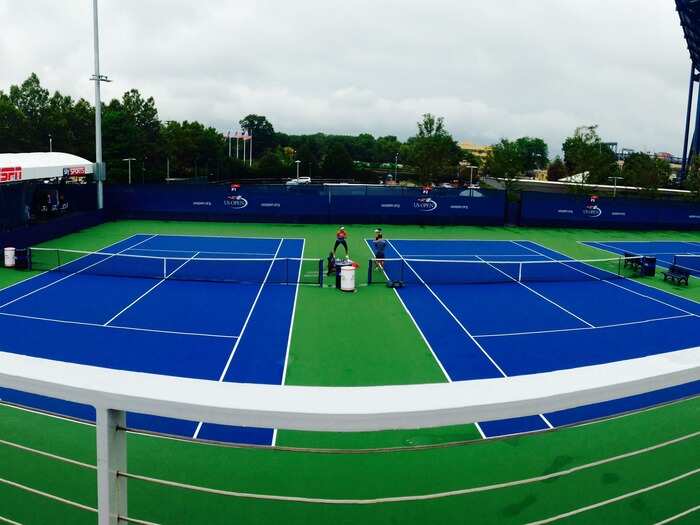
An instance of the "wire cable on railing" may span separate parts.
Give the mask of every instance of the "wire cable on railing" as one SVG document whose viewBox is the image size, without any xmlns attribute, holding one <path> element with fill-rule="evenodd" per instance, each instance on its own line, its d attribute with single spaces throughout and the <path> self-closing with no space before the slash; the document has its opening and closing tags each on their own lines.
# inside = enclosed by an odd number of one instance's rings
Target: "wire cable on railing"
<svg viewBox="0 0 700 525">
<path fill-rule="evenodd" d="M 2 484 L 36 495 L 76 508 L 90 512 L 97 513 L 97 509 L 80 503 L 33 488 L 13 481 L 0 478 L 0 484 Z"/>
<path fill-rule="evenodd" d="M 0 439 L 0 445 L 2 445 L 14 448 L 34 454 L 61 462 L 92 470 L 97 470 L 96 466 L 68 458 L 25 446 L 15 443 Z"/>
<path fill-rule="evenodd" d="M 238 498 L 316 504 L 345 505 L 370 505 L 403 502 L 431 500 L 490 491 L 541 482 L 570 475 L 582 471 L 644 454 L 695 438 L 700 437 L 699 431 L 654 445 L 633 451 L 555 472 L 539 476 L 512 481 L 435 493 L 416 495 L 358 499 L 322 498 L 260 494 L 210 488 L 160 479 L 126 472 L 118 472 L 117 476 L 159 485 L 188 490 L 195 492 Z"/>
</svg>

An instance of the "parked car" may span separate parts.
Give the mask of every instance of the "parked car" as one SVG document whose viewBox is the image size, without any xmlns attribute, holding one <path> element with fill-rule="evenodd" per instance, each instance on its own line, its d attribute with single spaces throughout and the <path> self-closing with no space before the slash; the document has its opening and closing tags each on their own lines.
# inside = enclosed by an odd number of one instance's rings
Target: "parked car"
<svg viewBox="0 0 700 525">
<path fill-rule="evenodd" d="M 311 182 L 311 178 L 309 177 L 301 177 L 297 178 L 291 179 L 286 182 L 286 185 L 293 185 L 310 184 Z"/>
</svg>

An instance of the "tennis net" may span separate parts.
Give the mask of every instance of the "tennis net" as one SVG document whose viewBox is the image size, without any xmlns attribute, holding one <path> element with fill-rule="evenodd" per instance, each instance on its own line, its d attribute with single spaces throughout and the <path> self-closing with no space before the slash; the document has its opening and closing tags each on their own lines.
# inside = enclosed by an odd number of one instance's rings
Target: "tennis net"
<svg viewBox="0 0 700 525">
<path fill-rule="evenodd" d="M 486 260 L 482 259 L 470 260 L 400 259 L 369 260 L 368 283 L 373 284 L 400 281 L 404 283 L 447 284 L 477 284 L 523 282 L 594 281 L 620 279 L 636 275 L 634 268 L 630 263 L 630 257 L 615 257 L 617 258 L 582 260 L 550 260 L 520 261 Z"/>
<path fill-rule="evenodd" d="M 690 272 L 691 275 L 700 276 L 700 255 L 694 254 L 680 254 L 674 256 L 674 265 L 678 266 Z"/>
<path fill-rule="evenodd" d="M 270 258 L 178 257 L 165 257 L 99 252 L 91 252 L 61 249 L 33 248 L 30 251 L 30 269 L 38 271 L 47 271 L 71 274 L 80 274 L 137 278 L 240 283 L 309 284 L 321 285 L 323 276 L 323 262 L 319 259 L 280 257 Z"/>
</svg>

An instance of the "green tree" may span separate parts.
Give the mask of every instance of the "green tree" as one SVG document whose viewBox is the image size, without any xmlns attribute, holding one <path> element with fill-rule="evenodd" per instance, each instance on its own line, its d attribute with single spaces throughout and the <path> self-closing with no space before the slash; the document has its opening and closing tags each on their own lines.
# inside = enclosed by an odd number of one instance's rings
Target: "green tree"
<svg viewBox="0 0 700 525">
<path fill-rule="evenodd" d="M 652 157 L 643 153 L 633 153 L 626 158 L 622 171 L 622 175 L 626 185 L 633 186 L 652 193 L 667 185 L 670 178 L 671 172 L 670 164 L 666 161 Z"/>
<path fill-rule="evenodd" d="M 275 132 L 272 123 L 264 116 L 260 115 L 250 114 L 239 121 L 240 127 L 253 135 L 253 151 L 254 157 L 261 158 L 263 153 L 277 145 Z"/>
<path fill-rule="evenodd" d="M 558 155 L 553 162 L 549 166 L 547 172 L 547 180 L 552 181 L 558 181 L 568 176 L 569 174 L 566 165 Z"/>
<path fill-rule="evenodd" d="M 486 173 L 492 176 L 503 180 L 506 191 L 514 190 L 517 179 L 521 177 L 525 171 L 525 163 L 523 157 L 516 141 L 511 141 L 503 138 L 500 142 L 494 145 L 486 160 L 485 169 Z"/>
<path fill-rule="evenodd" d="M 25 150 L 25 138 L 28 134 L 28 126 L 23 114 L 16 107 L 8 96 L 0 91 L 0 152 L 20 152 Z"/>
<path fill-rule="evenodd" d="M 396 158 L 396 154 L 401 152 L 402 143 L 397 138 L 396 136 L 385 136 L 377 139 L 376 144 L 376 152 L 374 160 L 378 163 L 394 163 Z M 365 160 L 360 158 L 359 158 L 356 160 Z"/>
<path fill-rule="evenodd" d="M 344 146 L 339 143 L 334 143 L 329 149 L 322 163 L 322 173 L 326 178 L 347 179 L 352 179 L 354 172 L 354 165 L 352 157 Z"/>
<path fill-rule="evenodd" d="M 314 178 L 319 176 L 319 162 L 312 146 L 307 142 L 300 146 L 297 150 L 296 160 L 300 161 L 299 172 L 300 170 L 300 176 L 306 176 Z"/>
<path fill-rule="evenodd" d="M 549 163 L 548 152 L 548 147 L 542 138 L 521 137 L 515 141 L 517 147 L 523 163 L 523 167 L 525 171 L 530 171 L 546 169 Z"/>
<path fill-rule="evenodd" d="M 683 183 L 683 187 L 692 192 L 693 199 L 700 200 L 700 155 L 694 155 L 687 168 L 687 172 Z"/>
<path fill-rule="evenodd" d="M 463 154 L 456 142 L 447 131 L 442 117 L 436 118 L 430 113 L 423 115 L 423 120 L 417 124 L 418 132 L 416 136 L 410 138 L 407 143 L 408 149 L 408 161 L 414 168 L 419 182 L 423 184 L 433 182 L 450 173 L 450 167 L 456 172 L 457 166 L 462 158 Z"/>
<path fill-rule="evenodd" d="M 564 158 L 569 174 L 577 174 L 588 173 L 586 183 L 607 183 L 609 177 L 617 175 L 618 169 L 616 155 L 609 146 L 602 141 L 597 131 L 597 126 L 578 127 L 573 136 L 567 138 L 563 144 Z"/>
</svg>

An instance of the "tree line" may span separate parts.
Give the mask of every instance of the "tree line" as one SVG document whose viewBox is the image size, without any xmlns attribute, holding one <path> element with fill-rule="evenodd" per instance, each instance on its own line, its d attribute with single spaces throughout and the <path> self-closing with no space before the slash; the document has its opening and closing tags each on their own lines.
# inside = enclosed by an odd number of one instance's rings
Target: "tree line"
<svg viewBox="0 0 700 525">
<path fill-rule="evenodd" d="M 133 179 L 137 182 L 160 182 L 168 176 L 176 178 L 202 177 L 208 180 L 265 179 L 283 180 L 294 177 L 298 160 L 301 176 L 320 178 L 375 182 L 394 171 L 399 171 L 399 178 L 425 184 L 468 179 L 467 166 L 477 166 L 481 174 L 503 179 L 510 188 L 521 178 L 546 169 L 548 180 L 560 180 L 571 175 L 580 175 L 584 183 L 607 184 L 615 177 L 621 177 L 620 184 L 639 187 L 652 192 L 670 184 L 671 168 L 667 161 L 640 153 L 631 154 L 621 166 L 613 149 L 601 139 L 596 126 L 579 127 L 562 145 L 563 156 L 550 161 L 548 147 L 543 139 L 534 137 L 504 139 L 493 145 L 485 159 L 461 149 L 447 129 L 444 119 L 428 113 L 418 122 L 415 135 L 402 142 L 395 136 L 309 134 L 289 134 L 276 131 L 270 121 L 263 115 L 248 115 L 239 121 L 240 127 L 253 134 L 254 160 L 252 167 L 231 156 L 226 134 L 197 121 L 161 121 L 154 99 L 133 89 L 103 105 L 103 155 L 108 167 L 108 180 L 122 182 L 127 179 L 127 164 L 123 159 L 132 158 Z M 36 74 L 31 74 L 22 84 L 11 86 L 8 92 L 0 91 L 0 152 L 48 151 L 50 140 L 54 149 L 91 159 L 95 151 L 94 106 L 89 102 L 56 92 L 52 94 L 42 86 Z M 699 163 L 694 163 L 685 183 L 700 195 Z"/>
</svg>

